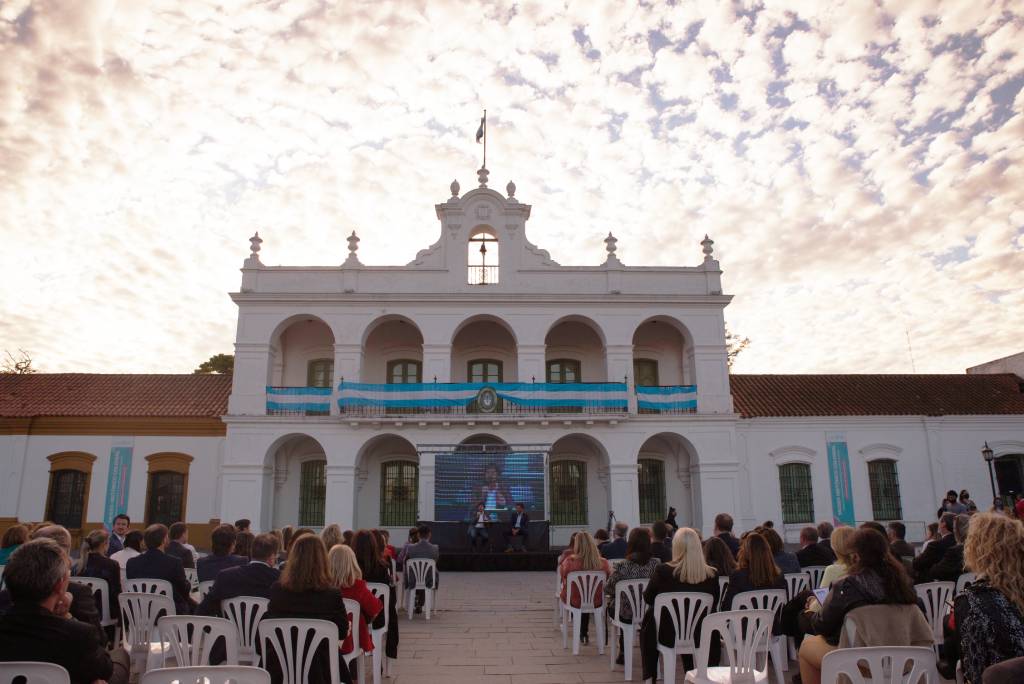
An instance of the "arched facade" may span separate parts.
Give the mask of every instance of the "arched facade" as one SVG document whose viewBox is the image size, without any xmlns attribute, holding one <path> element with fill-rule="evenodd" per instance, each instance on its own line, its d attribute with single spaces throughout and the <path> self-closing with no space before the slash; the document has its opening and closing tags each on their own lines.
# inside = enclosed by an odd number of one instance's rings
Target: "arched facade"
<svg viewBox="0 0 1024 684">
<path fill-rule="evenodd" d="M 276 439 L 268 450 L 266 457 L 268 476 L 265 483 L 262 516 L 268 528 L 279 528 L 285 525 L 296 525 L 316 528 L 323 526 L 327 516 L 327 457 L 324 446 L 315 438 L 306 434 L 289 434 Z"/>
<path fill-rule="evenodd" d="M 414 526 L 420 518 L 420 495 L 419 456 L 415 446 L 407 438 L 394 434 L 382 434 L 368 439 L 358 451 L 356 466 L 356 507 L 353 528 L 378 528 L 399 529 Z"/>
<path fill-rule="evenodd" d="M 665 519 L 669 506 L 677 510 L 677 520 L 681 526 L 701 526 L 701 512 L 698 507 L 698 499 L 692 490 L 699 485 L 692 476 L 697 460 L 693 445 L 684 437 L 676 433 L 664 432 L 648 437 L 643 443 L 637 455 L 637 495 L 640 513 L 639 521 L 646 524 Z"/>
<path fill-rule="evenodd" d="M 634 382 L 641 385 L 696 385 L 696 373 L 692 335 L 683 323 L 671 316 L 655 316 L 647 319 L 636 326 L 633 334 Z"/>
<path fill-rule="evenodd" d="M 546 382 L 570 383 L 575 382 L 604 382 L 608 380 L 608 368 L 604 334 L 599 325 L 589 318 L 574 315 L 563 317 L 554 323 L 548 330 L 545 337 L 545 358 Z"/>
<path fill-rule="evenodd" d="M 365 383 L 402 384 L 423 382 L 423 350 L 424 338 L 418 326 L 408 317 L 397 315 L 390 315 L 374 320 L 365 330 L 362 343 L 360 381 Z"/>
<path fill-rule="evenodd" d="M 335 336 L 330 326 L 319 317 L 307 314 L 292 316 L 278 324 L 269 339 L 269 359 L 267 385 L 281 387 L 331 387 L 334 383 Z"/>
<path fill-rule="evenodd" d="M 518 380 L 518 352 L 516 336 L 513 327 L 498 317 L 487 315 L 477 315 L 464 320 L 454 331 L 451 343 L 451 382 L 514 382 Z"/>
</svg>

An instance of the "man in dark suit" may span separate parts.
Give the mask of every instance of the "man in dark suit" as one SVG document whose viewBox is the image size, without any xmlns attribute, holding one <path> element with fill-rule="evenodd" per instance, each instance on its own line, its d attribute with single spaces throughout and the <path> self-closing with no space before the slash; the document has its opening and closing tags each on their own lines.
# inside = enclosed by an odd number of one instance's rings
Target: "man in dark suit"
<svg viewBox="0 0 1024 684">
<path fill-rule="evenodd" d="M 511 552 L 515 550 L 522 551 L 526 551 L 526 546 L 528 538 L 528 533 L 529 517 L 525 510 L 524 504 L 520 502 L 516 504 L 515 511 L 510 518 L 511 528 L 509 532 L 505 533 L 506 540 L 509 545 L 505 552 Z"/>
<path fill-rule="evenodd" d="M 197 564 L 198 578 L 200 582 L 215 580 L 220 572 L 224 569 L 246 565 L 249 561 L 246 557 L 233 554 L 237 533 L 233 525 L 223 523 L 213 530 L 211 537 L 212 553 L 206 557 L 200 558 Z"/>
<path fill-rule="evenodd" d="M 165 553 L 181 560 L 184 568 L 195 568 L 195 560 L 190 550 L 186 548 L 188 533 L 187 525 L 183 522 L 176 522 L 169 527 L 169 541 Z"/>
<path fill-rule="evenodd" d="M 815 527 L 809 526 L 802 528 L 800 534 L 800 541 L 801 549 L 795 553 L 801 567 L 822 566 L 826 566 L 831 564 L 833 560 L 825 550 L 820 546 L 818 538 L 818 533 Z"/>
<path fill-rule="evenodd" d="M 111 533 L 108 544 L 108 557 L 119 551 L 123 550 L 125 537 L 129 531 L 130 523 L 130 518 L 124 514 L 117 514 L 111 524 Z"/>
<path fill-rule="evenodd" d="M 713 534 L 723 540 L 730 549 L 734 557 L 738 557 L 739 547 L 739 541 L 732 533 L 734 522 L 732 516 L 726 513 L 722 513 L 715 516 L 714 523 L 714 530 Z"/>
<path fill-rule="evenodd" d="M 945 513 L 940 517 L 938 529 L 941 539 L 930 542 L 921 554 L 914 559 L 913 566 L 915 577 L 922 581 L 928 576 L 932 567 L 938 563 L 949 549 L 955 545 L 956 541 L 953 534 L 953 527 L 957 516 L 952 513 Z"/>
<path fill-rule="evenodd" d="M 419 541 L 415 544 L 409 545 L 406 554 L 406 561 L 419 558 L 428 558 L 436 562 L 439 558 L 439 547 L 431 543 L 431 528 L 425 524 L 418 527 Z M 415 610 L 417 614 L 422 612 L 422 608 L 425 598 L 424 591 L 417 591 L 415 599 Z M 437 588 L 439 584 L 439 577 L 433 577 L 432 573 L 428 573 L 425 582 L 428 587 Z M 413 587 L 412 577 L 410 573 L 405 572 L 404 579 L 407 589 Z"/>
<path fill-rule="evenodd" d="M 180 559 L 166 554 L 165 550 L 168 543 L 168 528 L 161 523 L 148 526 L 143 534 L 147 551 L 142 554 L 127 561 L 126 568 L 126 579 L 159 579 L 169 581 L 173 590 L 173 598 L 178 615 L 191 615 L 196 605 L 190 597 L 191 585 L 185 575 L 183 566 Z"/>
<path fill-rule="evenodd" d="M 617 522 L 613 529 L 613 539 L 607 543 L 600 547 L 600 552 L 603 557 L 607 559 L 621 559 L 625 558 L 627 547 L 626 535 L 628 534 L 629 528 L 627 524 L 623 522 Z"/>
<path fill-rule="evenodd" d="M 117 653 L 118 666 L 116 670 L 111 656 L 105 648 L 106 639 L 91 626 L 72 618 L 69 611 L 74 600 L 68 589 L 70 578 L 70 559 L 57 542 L 48 538 L 38 538 L 24 544 L 11 558 L 4 571 L 4 580 L 13 601 L 12 609 L 0 618 L 0 662 L 25 661 L 54 663 L 68 670 L 72 684 L 91 684 L 99 680 L 120 684 L 128 681 L 127 656 L 123 650 Z"/>
<path fill-rule="evenodd" d="M 887 534 L 890 544 L 890 549 L 894 556 L 900 559 L 908 558 L 913 559 L 915 555 L 913 547 L 905 540 L 906 527 L 902 522 L 894 521 L 887 524 Z"/>
<path fill-rule="evenodd" d="M 832 548 L 830 538 L 835 526 L 828 522 L 820 522 L 817 527 L 817 531 L 819 539 L 818 545 L 826 554 L 829 558 L 828 565 L 836 561 L 836 555 Z"/>
<path fill-rule="evenodd" d="M 943 581 L 956 582 L 962 573 L 966 572 L 964 560 L 964 545 L 969 530 L 970 516 L 966 514 L 955 515 L 953 526 L 953 536 L 955 543 L 946 550 L 938 562 L 931 566 L 926 575 L 917 575 L 917 582 Z"/>
<path fill-rule="evenodd" d="M 279 549 L 279 543 L 276 537 L 270 534 L 261 534 L 254 539 L 252 547 L 252 560 L 249 564 L 225 569 L 217 577 L 213 585 L 198 607 L 197 615 L 220 616 L 220 607 L 223 600 L 244 596 L 270 598 L 270 586 L 279 579 L 280 573 L 274 566 Z"/>
<path fill-rule="evenodd" d="M 666 523 L 662 521 L 656 521 L 651 527 L 652 540 L 651 549 L 651 555 L 657 558 L 662 562 L 668 562 L 672 559 L 671 540 L 666 538 L 668 535 L 668 527 Z"/>
</svg>

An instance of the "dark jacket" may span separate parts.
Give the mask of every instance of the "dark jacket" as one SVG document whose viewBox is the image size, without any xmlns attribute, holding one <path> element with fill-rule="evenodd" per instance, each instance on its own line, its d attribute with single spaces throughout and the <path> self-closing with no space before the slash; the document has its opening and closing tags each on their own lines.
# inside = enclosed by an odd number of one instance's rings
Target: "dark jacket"
<svg viewBox="0 0 1024 684">
<path fill-rule="evenodd" d="M 955 540 L 954 535 L 950 533 L 928 544 L 928 545 L 920 555 L 915 558 L 912 564 L 915 575 L 917 578 L 927 577 L 933 565 L 937 564 L 945 554 L 948 549 L 955 545 Z"/>
<path fill-rule="evenodd" d="M 964 565 L 964 548 L 962 544 L 955 544 L 946 551 L 939 562 L 933 565 L 928 572 L 926 578 L 919 578 L 919 582 L 943 581 L 956 582 L 960 576 L 966 571 Z"/>
<path fill-rule="evenodd" d="M 894 603 L 887 596 L 879 578 L 872 572 L 867 572 L 857 575 L 848 575 L 833 583 L 831 590 L 827 596 L 820 612 L 814 614 L 804 613 L 807 618 L 801 622 L 807 633 L 821 635 L 831 646 L 837 646 L 847 613 L 860 606 L 888 603 Z"/>
<path fill-rule="evenodd" d="M 96 604 L 92 590 L 86 585 L 71 580 L 68 586 L 68 591 L 72 596 L 72 602 L 70 613 L 74 619 L 93 628 L 96 632 L 98 637 L 105 641 L 106 637 L 101 624 L 101 614 Z M 0 615 L 4 615 L 14 607 L 9 591 L 5 589 L 0 592 Z"/>
<path fill-rule="evenodd" d="M 738 554 L 740 545 L 739 540 L 730 532 L 723 532 L 716 536 L 724 541 L 732 553 L 734 558 L 738 558 Z"/>
<path fill-rule="evenodd" d="M 275 583 L 270 589 L 270 604 L 265 618 L 298 618 L 326 620 L 338 626 L 338 643 L 343 642 L 349 631 L 349 625 L 342 595 L 338 589 L 331 588 L 320 591 L 292 592 L 285 589 L 279 583 Z M 326 648 L 337 648 L 335 644 L 322 644 L 318 649 L 306 680 L 307 684 L 332 684 L 330 676 L 329 663 Z M 282 682 L 281 669 L 274 649 L 265 655 L 265 667 L 270 673 L 274 682 Z M 351 682 L 351 677 L 339 653 L 339 670 L 342 682 Z"/>
<path fill-rule="evenodd" d="M 627 541 L 623 538 L 618 538 L 603 545 L 600 549 L 601 556 L 607 559 L 620 559 L 625 558 L 627 547 Z"/>
<path fill-rule="evenodd" d="M 827 566 L 834 562 L 834 557 L 831 555 L 817 543 L 809 545 L 795 553 L 801 568 L 816 566 Z"/>
<path fill-rule="evenodd" d="M 657 644 L 672 645 L 675 638 L 672 620 L 668 618 L 667 613 L 661 621 L 660 630 L 655 631 L 654 601 L 659 594 L 673 592 L 705 593 L 711 596 L 711 608 L 715 607 L 719 597 L 719 586 L 717 574 L 697 584 L 688 584 L 679 581 L 673 573 L 673 568 L 665 563 L 657 565 L 644 593 L 644 598 L 647 608 L 641 624 L 641 651 L 643 666 L 642 679 L 651 679 L 656 671 L 658 659 Z M 695 630 L 695 641 L 700 644 L 700 624 Z"/>
<path fill-rule="evenodd" d="M 280 571 L 260 562 L 253 562 L 247 565 L 229 568 L 219 574 L 210 590 L 203 599 L 196 611 L 197 615 L 212 616 L 221 616 L 220 607 L 223 600 L 244 596 L 270 598 L 271 586 L 280 578 Z"/>
<path fill-rule="evenodd" d="M 165 554 L 179 558 L 182 562 L 184 568 L 195 568 L 195 560 L 191 552 L 183 545 L 176 541 L 171 541 L 165 550 Z"/>
<path fill-rule="evenodd" d="M 653 541 L 651 545 L 651 551 L 652 555 L 658 558 L 661 562 L 666 563 L 672 559 L 671 552 L 671 544 L 670 540 L 663 540 L 659 541 Z"/>
<path fill-rule="evenodd" d="M 975 684 L 982 682 L 982 672 L 991 665 L 1014 658 L 1024 657 L 1024 618 L 1014 604 L 1001 592 L 993 587 L 985 580 L 979 580 L 964 589 L 954 600 L 954 613 L 960 638 L 964 673 L 967 679 Z"/>
<path fill-rule="evenodd" d="M 796 555 L 790 552 L 782 551 L 773 556 L 775 563 L 783 573 L 797 573 L 801 572 L 801 565 Z"/>
<path fill-rule="evenodd" d="M 361 568 L 364 582 L 385 584 L 392 587 L 389 604 L 386 608 L 387 612 L 388 626 L 385 642 L 385 653 L 388 657 L 393 659 L 398 657 L 399 627 L 397 612 L 397 605 L 398 593 L 404 589 L 396 586 L 391 571 L 390 565 L 381 564 L 371 568 Z M 385 618 L 383 610 L 373 619 L 372 626 L 375 630 L 383 627 Z"/>
<path fill-rule="evenodd" d="M 0 662 L 27 661 L 56 663 L 68 670 L 72 684 L 91 684 L 96 680 L 107 680 L 113 672 L 112 661 L 105 647 L 106 637 L 89 625 L 78 621 L 57 617 L 36 604 L 15 604 L 8 613 L 0 617 Z"/>
<path fill-rule="evenodd" d="M 904 540 L 898 540 L 890 544 L 890 549 L 893 555 L 900 559 L 905 558 L 915 558 L 914 547 Z"/>
<path fill-rule="evenodd" d="M 178 615 L 188 615 L 192 613 L 195 604 L 190 597 L 191 585 L 185 576 L 184 570 L 180 559 L 167 555 L 159 549 L 150 549 L 142 554 L 128 560 L 126 566 L 126 579 L 159 579 L 169 581 L 173 589 L 175 608 Z"/>
<path fill-rule="evenodd" d="M 527 538 L 529 533 L 528 531 L 529 521 L 529 515 L 524 511 L 521 515 L 520 527 L 517 528 L 515 524 L 520 514 L 516 511 L 513 511 L 509 519 L 509 523 L 512 529 L 518 529 L 521 536 Z"/>
<path fill-rule="evenodd" d="M 119 551 L 123 550 L 124 546 L 123 541 L 115 534 L 112 531 L 109 536 L 108 545 L 108 551 L 107 553 L 108 557 Z"/>
<path fill-rule="evenodd" d="M 221 556 L 211 555 L 198 559 L 197 568 L 198 580 L 201 582 L 215 580 L 220 572 L 225 569 L 245 565 L 249 563 L 249 559 L 245 557 L 233 554 L 228 554 Z"/>
<path fill-rule="evenodd" d="M 121 569 L 118 563 L 106 557 L 94 553 L 89 555 L 87 567 L 78 572 L 78 576 L 104 579 L 108 586 L 108 603 L 111 617 L 119 618 L 120 611 L 118 598 L 122 590 L 121 581 Z"/>
<path fill-rule="evenodd" d="M 830 538 L 820 539 L 817 544 L 830 559 L 826 565 L 833 563 L 838 559 L 832 547 Z"/>
</svg>

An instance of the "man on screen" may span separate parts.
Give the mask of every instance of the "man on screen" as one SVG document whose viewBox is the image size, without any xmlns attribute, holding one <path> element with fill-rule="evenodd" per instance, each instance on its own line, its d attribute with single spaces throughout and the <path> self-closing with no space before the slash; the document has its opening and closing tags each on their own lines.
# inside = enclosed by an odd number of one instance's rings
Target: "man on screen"
<svg viewBox="0 0 1024 684">
<path fill-rule="evenodd" d="M 528 535 L 529 516 L 525 511 L 525 507 L 522 502 L 518 502 L 511 517 L 511 530 L 505 534 L 509 546 L 505 552 L 520 551 L 525 551 Z"/>
<path fill-rule="evenodd" d="M 512 505 L 512 499 L 506 485 L 499 482 L 500 471 L 497 463 L 490 463 L 485 466 L 483 482 L 475 487 L 473 500 L 480 501 L 486 510 L 491 511 L 498 509 L 507 509 Z"/>
</svg>

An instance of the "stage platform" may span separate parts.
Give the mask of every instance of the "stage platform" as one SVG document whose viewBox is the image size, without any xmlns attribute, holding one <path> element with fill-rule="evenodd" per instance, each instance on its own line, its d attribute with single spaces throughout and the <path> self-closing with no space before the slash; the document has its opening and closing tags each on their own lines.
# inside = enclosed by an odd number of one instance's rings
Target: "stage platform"
<svg viewBox="0 0 1024 684">
<path fill-rule="evenodd" d="M 555 571 L 560 551 L 531 551 L 506 553 L 500 552 L 485 552 L 473 553 L 461 550 L 449 551 L 442 549 L 438 564 L 440 571 L 479 572 L 518 571 Z"/>
</svg>

